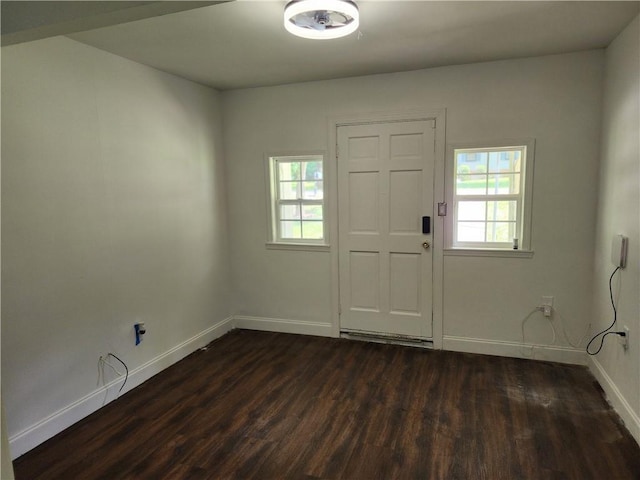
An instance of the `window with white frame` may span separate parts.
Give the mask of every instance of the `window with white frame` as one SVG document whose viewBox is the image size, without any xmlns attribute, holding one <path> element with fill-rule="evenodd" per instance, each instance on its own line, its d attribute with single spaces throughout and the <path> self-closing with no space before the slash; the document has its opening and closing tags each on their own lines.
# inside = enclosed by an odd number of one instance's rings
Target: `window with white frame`
<svg viewBox="0 0 640 480">
<path fill-rule="evenodd" d="M 467 146 L 450 148 L 451 163 L 450 173 L 450 196 L 452 220 L 450 224 L 451 248 L 498 249 L 530 249 L 530 223 L 533 157 L 533 141 L 511 144 L 495 144 L 491 146 Z"/>
<path fill-rule="evenodd" d="M 271 241 L 277 243 L 325 244 L 325 232 L 324 183 L 323 179 L 324 163 L 323 155 L 316 154 L 312 155 L 280 156 L 268 156 L 270 184 Z"/>
</svg>

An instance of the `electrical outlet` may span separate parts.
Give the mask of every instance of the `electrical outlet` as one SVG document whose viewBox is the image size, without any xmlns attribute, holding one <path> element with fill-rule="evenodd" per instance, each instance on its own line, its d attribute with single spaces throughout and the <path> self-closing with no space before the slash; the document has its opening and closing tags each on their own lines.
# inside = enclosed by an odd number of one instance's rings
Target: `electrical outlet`
<svg viewBox="0 0 640 480">
<path fill-rule="evenodd" d="M 135 344 L 136 346 L 140 344 L 142 340 L 142 336 L 146 333 L 146 329 L 145 324 L 144 322 L 134 323 L 135 339 Z"/>
<path fill-rule="evenodd" d="M 552 296 L 542 296 L 542 301 L 540 306 L 544 316 L 547 317 L 551 317 L 552 313 L 553 301 L 554 297 Z"/>
<path fill-rule="evenodd" d="M 618 336 L 619 340 L 619 343 L 622 345 L 625 350 L 627 350 L 629 345 L 629 338 L 630 332 L 629 327 L 625 325 L 622 329 L 622 331 L 626 334 L 623 336 Z"/>
</svg>

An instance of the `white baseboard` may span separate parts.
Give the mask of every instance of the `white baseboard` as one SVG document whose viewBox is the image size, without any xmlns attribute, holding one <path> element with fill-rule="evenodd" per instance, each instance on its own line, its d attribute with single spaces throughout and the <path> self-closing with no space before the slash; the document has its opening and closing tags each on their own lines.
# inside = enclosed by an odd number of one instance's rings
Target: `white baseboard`
<svg viewBox="0 0 640 480">
<path fill-rule="evenodd" d="M 521 343 L 452 336 L 443 336 L 443 349 L 453 351 L 529 359 L 541 360 L 562 363 L 583 365 L 587 364 L 587 355 L 585 351 L 576 348 L 542 345 L 534 345 L 530 344 L 524 345 Z"/>
<path fill-rule="evenodd" d="M 309 322 L 287 319 L 278 319 L 262 317 L 246 316 L 234 316 L 234 328 L 285 333 L 289 333 L 329 337 L 333 336 L 331 323 Z"/>
<path fill-rule="evenodd" d="M 640 418 L 626 400 L 616 385 L 596 358 L 590 356 L 589 368 L 597 380 L 604 391 L 608 400 L 613 408 L 623 421 L 626 427 L 640 446 Z"/>
<path fill-rule="evenodd" d="M 115 395 L 108 395 L 120 388 L 122 378 L 119 378 L 99 388 L 24 430 L 12 436 L 9 440 L 12 459 L 17 458 L 82 419 L 93 413 L 112 400 Z M 153 376 L 177 362 L 193 352 L 233 329 L 233 317 L 229 317 L 201 332 L 142 365 L 130 371 L 128 379 L 122 394 L 138 386 Z M 105 401 L 110 396 L 111 400 Z"/>
</svg>

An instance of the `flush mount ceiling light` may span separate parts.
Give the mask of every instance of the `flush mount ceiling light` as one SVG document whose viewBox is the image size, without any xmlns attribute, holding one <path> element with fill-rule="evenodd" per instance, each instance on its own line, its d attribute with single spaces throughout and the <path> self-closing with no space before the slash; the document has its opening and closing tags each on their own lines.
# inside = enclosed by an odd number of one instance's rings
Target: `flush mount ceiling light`
<svg viewBox="0 0 640 480">
<path fill-rule="evenodd" d="M 359 12 L 355 3 L 349 0 L 295 0 L 288 3 L 284 12 L 284 25 L 287 31 L 300 37 L 312 39 L 331 39 L 346 36 L 356 31 L 359 25 Z"/>
</svg>

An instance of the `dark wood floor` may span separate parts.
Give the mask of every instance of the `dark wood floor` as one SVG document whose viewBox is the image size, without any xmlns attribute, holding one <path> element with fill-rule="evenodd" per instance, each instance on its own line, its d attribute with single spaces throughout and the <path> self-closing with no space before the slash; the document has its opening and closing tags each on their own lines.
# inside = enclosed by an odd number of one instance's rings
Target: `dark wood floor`
<svg viewBox="0 0 640 480">
<path fill-rule="evenodd" d="M 17 479 L 243 479 L 440 479 L 489 480 L 542 479 L 640 479 L 640 449 L 604 400 L 595 380 L 585 368 L 542 362 L 417 349 L 344 340 L 236 330 L 190 356 L 14 462 Z"/>
</svg>

